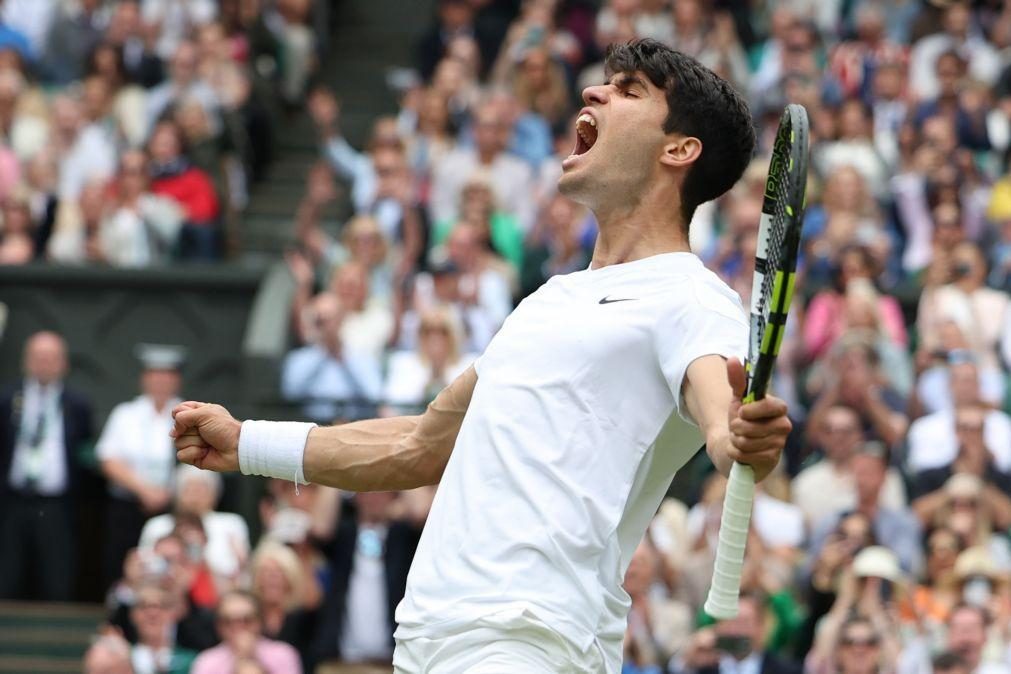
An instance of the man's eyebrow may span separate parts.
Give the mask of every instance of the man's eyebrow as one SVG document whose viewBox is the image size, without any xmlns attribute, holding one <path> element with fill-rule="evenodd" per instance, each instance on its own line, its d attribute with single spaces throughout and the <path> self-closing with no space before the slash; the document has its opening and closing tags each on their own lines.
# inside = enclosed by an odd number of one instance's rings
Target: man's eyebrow
<svg viewBox="0 0 1011 674">
<path fill-rule="evenodd" d="M 648 91 L 648 87 L 645 81 L 637 75 L 629 73 L 620 73 L 612 76 L 606 84 L 615 86 L 621 89 L 626 89 L 638 85 L 644 90 Z"/>
</svg>

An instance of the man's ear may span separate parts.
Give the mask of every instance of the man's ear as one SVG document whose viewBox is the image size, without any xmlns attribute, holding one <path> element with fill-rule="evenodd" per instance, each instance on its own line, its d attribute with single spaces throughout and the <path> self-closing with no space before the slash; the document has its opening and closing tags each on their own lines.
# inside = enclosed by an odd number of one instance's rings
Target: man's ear
<svg viewBox="0 0 1011 674">
<path fill-rule="evenodd" d="M 672 167 L 687 168 L 700 157 L 702 150 L 702 143 L 698 138 L 691 136 L 678 136 L 666 144 L 660 159 L 661 163 Z"/>
</svg>

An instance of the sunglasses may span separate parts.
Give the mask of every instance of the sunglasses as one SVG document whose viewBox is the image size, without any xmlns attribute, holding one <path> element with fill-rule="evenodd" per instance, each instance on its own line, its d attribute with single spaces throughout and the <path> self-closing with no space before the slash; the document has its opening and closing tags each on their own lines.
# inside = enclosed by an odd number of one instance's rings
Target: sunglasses
<svg viewBox="0 0 1011 674">
<path fill-rule="evenodd" d="M 218 617 L 218 623 L 224 626 L 240 625 L 248 627 L 256 623 L 256 616 L 251 613 L 246 614 L 236 615 L 222 615 Z"/>
<path fill-rule="evenodd" d="M 879 645 L 879 640 L 877 637 L 871 636 L 863 638 L 859 638 L 846 636 L 841 641 L 841 645 L 846 646 L 875 647 Z"/>
</svg>

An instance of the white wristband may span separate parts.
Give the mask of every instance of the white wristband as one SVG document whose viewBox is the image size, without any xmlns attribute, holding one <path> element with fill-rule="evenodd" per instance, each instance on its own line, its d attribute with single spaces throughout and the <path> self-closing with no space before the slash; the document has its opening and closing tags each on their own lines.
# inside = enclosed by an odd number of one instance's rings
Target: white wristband
<svg viewBox="0 0 1011 674">
<path fill-rule="evenodd" d="M 246 475 L 256 475 L 294 481 L 296 484 L 308 484 L 303 472 L 303 455 L 309 432 L 317 424 L 298 422 L 280 422 L 256 420 L 245 420 L 241 426 L 238 448 L 238 454 L 240 471 Z"/>
</svg>

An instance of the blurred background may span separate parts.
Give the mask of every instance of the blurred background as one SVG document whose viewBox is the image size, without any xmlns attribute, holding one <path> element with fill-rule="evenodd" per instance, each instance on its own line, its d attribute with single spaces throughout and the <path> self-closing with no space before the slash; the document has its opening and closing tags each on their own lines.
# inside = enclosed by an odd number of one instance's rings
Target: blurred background
<svg viewBox="0 0 1011 674">
<path fill-rule="evenodd" d="M 434 489 L 395 494 L 354 494 L 178 468 L 167 434 L 172 406 L 182 397 L 221 402 L 240 418 L 309 419 L 325 423 L 417 412 L 482 351 L 516 303 L 553 275 L 587 268 L 595 236 L 593 216 L 555 191 L 561 160 L 571 152 L 581 88 L 603 82 L 602 54 L 609 43 L 650 36 L 698 58 L 748 96 L 760 142 L 755 161 L 732 192 L 698 210 L 691 225 L 691 247 L 748 301 L 768 150 L 784 104 L 802 103 L 811 115 L 812 150 L 799 288 L 774 386 L 790 404 L 795 427 L 781 467 L 758 491 L 739 619 L 712 626 L 699 611 L 710 577 L 724 485 L 702 454 L 681 471 L 630 565 L 624 585 L 632 600 L 623 671 L 678 674 L 991 673 L 1011 671 L 1011 423 L 1007 377 L 1011 359 L 1011 6 L 991 0 L 0 0 L 0 672 L 362 674 L 391 671 L 393 616 Z"/>
</svg>

